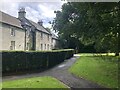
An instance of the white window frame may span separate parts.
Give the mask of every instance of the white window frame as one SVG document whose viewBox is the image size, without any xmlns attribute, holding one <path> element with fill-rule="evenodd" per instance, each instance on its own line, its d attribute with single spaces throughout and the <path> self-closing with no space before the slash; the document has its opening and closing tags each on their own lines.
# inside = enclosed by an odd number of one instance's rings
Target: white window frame
<svg viewBox="0 0 120 90">
<path fill-rule="evenodd" d="M 15 41 L 11 41 L 10 51 L 11 50 L 15 50 Z"/>
<path fill-rule="evenodd" d="M 15 31 L 12 27 L 10 32 L 11 36 L 15 36 Z"/>
</svg>

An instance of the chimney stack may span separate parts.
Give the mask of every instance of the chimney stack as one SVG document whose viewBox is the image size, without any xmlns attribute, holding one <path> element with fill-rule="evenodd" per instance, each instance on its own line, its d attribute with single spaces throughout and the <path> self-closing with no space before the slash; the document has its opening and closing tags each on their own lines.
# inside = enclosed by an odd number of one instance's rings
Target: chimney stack
<svg viewBox="0 0 120 90">
<path fill-rule="evenodd" d="M 25 18 L 26 15 L 25 8 L 20 8 L 18 14 L 18 18 L 20 19 Z"/>
<path fill-rule="evenodd" d="M 40 26 L 43 26 L 43 21 L 41 20 L 39 20 L 38 23 Z"/>
</svg>

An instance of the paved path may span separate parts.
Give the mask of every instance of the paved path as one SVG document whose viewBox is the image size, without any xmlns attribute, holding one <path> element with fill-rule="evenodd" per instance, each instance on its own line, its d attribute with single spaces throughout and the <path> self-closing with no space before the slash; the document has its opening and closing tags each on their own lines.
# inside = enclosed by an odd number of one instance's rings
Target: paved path
<svg viewBox="0 0 120 90">
<path fill-rule="evenodd" d="M 74 56 L 74 57 L 68 60 L 67 60 L 64 62 L 58 65 L 53 68 L 40 73 L 28 74 L 26 74 L 18 76 L 19 75 L 15 76 L 16 75 L 12 76 L 7 76 L 3 77 L 3 81 L 12 80 L 18 79 L 31 77 L 46 76 L 51 76 L 56 78 L 68 86 L 72 88 L 101 88 L 100 86 L 96 84 L 89 81 L 85 80 L 81 78 L 79 78 L 75 76 L 68 72 L 68 70 L 70 67 L 76 60 L 79 56 Z"/>
</svg>

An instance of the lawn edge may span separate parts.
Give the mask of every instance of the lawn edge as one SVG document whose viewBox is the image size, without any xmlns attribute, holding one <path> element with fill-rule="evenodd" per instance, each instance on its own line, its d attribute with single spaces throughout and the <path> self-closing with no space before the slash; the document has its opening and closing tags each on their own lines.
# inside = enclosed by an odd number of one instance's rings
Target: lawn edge
<svg viewBox="0 0 120 90">
<path fill-rule="evenodd" d="M 53 78 L 57 80 L 64 85 L 69 89 L 70 89 L 70 87 L 64 83 L 64 82 L 60 80 L 55 77 Z"/>
</svg>

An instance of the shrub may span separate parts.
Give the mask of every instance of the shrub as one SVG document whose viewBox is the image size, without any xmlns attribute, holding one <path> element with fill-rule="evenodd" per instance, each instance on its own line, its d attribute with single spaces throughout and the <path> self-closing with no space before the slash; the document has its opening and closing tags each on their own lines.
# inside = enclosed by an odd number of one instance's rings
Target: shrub
<svg viewBox="0 0 120 90">
<path fill-rule="evenodd" d="M 35 70 L 46 69 L 54 66 L 62 62 L 66 59 L 68 59 L 73 56 L 73 51 L 75 50 L 71 49 L 64 49 L 66 50 L 62 49 L 64 50 L 60 50 L 46 51 L 1 51 L 0 53 L 2 53 L 2 72 L 4 73 L 8 72 L 6 73 L 11 72 L 17 72 L 25 70 Z"/>
</svg>

